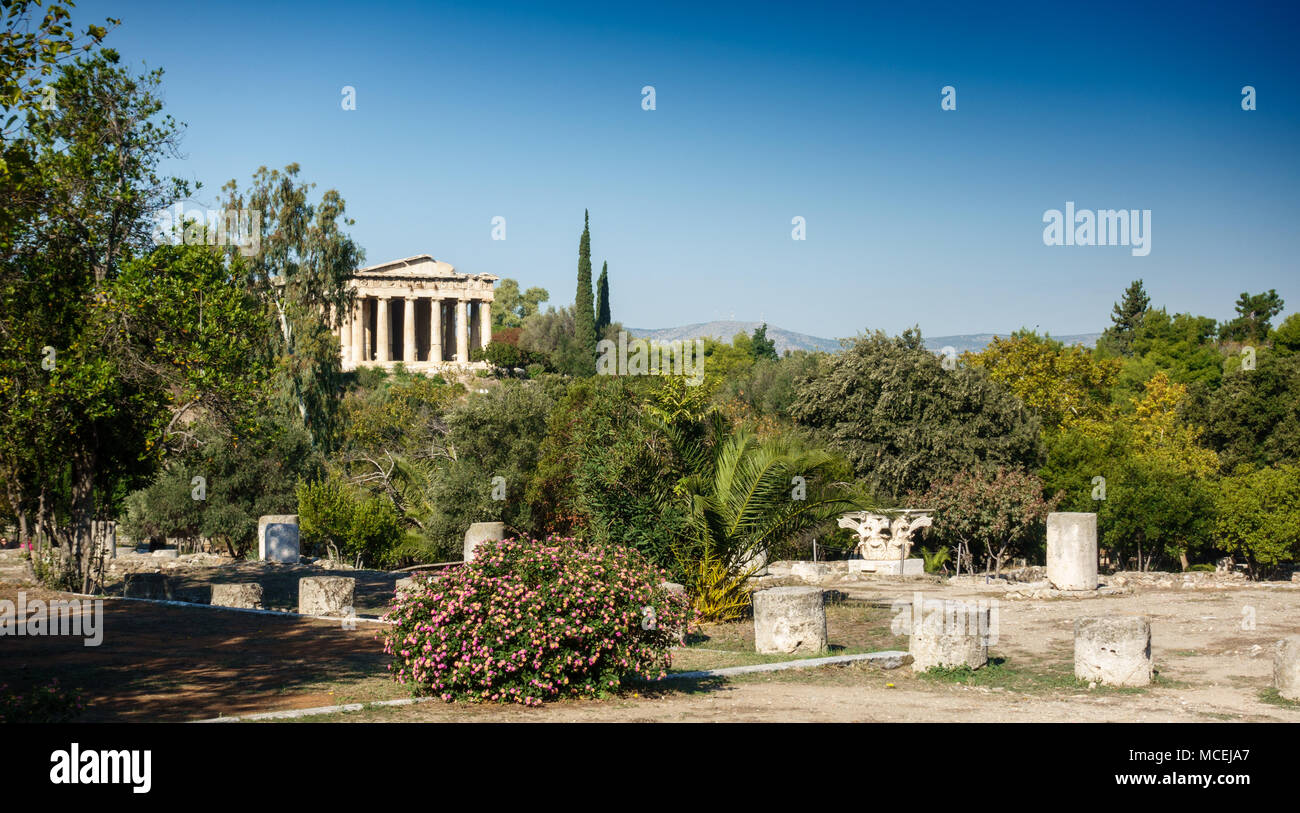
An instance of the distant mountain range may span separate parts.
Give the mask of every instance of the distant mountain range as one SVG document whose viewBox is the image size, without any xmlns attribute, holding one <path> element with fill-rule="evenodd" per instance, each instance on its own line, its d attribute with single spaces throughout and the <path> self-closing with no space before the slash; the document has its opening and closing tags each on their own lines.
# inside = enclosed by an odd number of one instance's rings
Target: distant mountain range
<svg viewBox="0 0 1300 813">
<path fill-rule="evenodd" d="M 711 322 L 657 329 L 626 328 L 627 332 L 635 337 L 661 341 L 685 340 L 710 337 L 728 343 L 739 332 L 750 334 L 764 322 L 717 320 Z M 774 341 L 777 353 L 782 355 L 787 350 L 818 350 L 832 352 L 840 349 L 840 341 L 787 330 L 768 323 L 767 336 Z M 929 337 L 925 337 L 926 348 L 939 353 L 944 347 L 952 347 L 958 354 L 969 351 L 978 353 L 996 336 L 1009 336 L 1009 333 L 982 333 Z M 1087 333 L 1056 336 L 1052 337 L 1068 345 L 1078 344 L 1093 348 L 1101 333 Z"/>
</svg>

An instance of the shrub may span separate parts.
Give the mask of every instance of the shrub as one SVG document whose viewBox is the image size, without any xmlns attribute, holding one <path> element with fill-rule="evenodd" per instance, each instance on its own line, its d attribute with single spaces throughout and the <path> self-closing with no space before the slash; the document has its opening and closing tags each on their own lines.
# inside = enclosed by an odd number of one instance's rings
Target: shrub
<svg viewBox="0 0 1300 813">
<path fill-rule="evenodd" d="M 40 686 L 25 690 L 13 691 L 6 685 L 0 684 L 0 724 L 13 723 L 61 723 L 75 721 L 84 709 L 80 694 L 75 690 L 66 690 L 59 686 L 56 679 L 48 686 Z"/>
<path fill-rule="evenodd" d="M 445 700 L 508 701 L 531 705 L 566 696 L 594 697 L 613 692 L 630 680 L 663 678 L 677 631 L 684 631 L 691 616 L 685 602 L 662 586 L 664 574 L 629 547 L 598 544 L 584 547 L 572 540 L 553 537 L 547 540 L 512 539 L 480 545 L 474 561 L 455 571 L 417 580 L 417 588 L 401 593 L 386 618 L 394 624 L 381 633 L 385 651 L 395 659 L 389 668 L 399 682 L 411 684 L 416 695 L 436 695 Z"/>
</svg>

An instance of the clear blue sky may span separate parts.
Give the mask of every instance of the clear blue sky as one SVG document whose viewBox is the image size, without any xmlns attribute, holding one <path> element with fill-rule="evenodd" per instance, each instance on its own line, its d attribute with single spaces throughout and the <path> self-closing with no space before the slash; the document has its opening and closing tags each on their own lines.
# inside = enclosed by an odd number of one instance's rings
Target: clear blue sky
<svg viewBox="0 0 1300 813">
<path fill-rule="evenodd" d="M 189 126 L 173 173 L 205 183 L 208 204 L 231 177 L 245 181 L 257 167 L 300 163 L 305 178 L 343 194 L 370 264 L 426 252 L 467 272 L 487 272 L 548 288 L 554 304 L 572 303 L 583 208 L 592 210 L 593 265 L 609 261 L 614 319 L 639 327 L 663 327 L 735 316 L 827 337 L 919 324 L 926 335 L 1004 331 L 1027 325 L 1060 334 L 1101 330 L 1127 282 L 1141 276 L 1155 304 L 1226 319 L 1239 292 L 1277 288 L 1292 313 L 1300 304 L 1296 246 L 1300 213 L 1300 113 L 1294 94 L 1300 60 L 1294 4 L 924 3 L 711 6 L 700 2 L 644 4 L 228 2 L 219 4 L 82 0 L 73 15 L 79 25 L 110 15 L 124 20 L 107 41 L 131 62 L 163 68 L 168 111 Z M 1125 247 L 1044 246 L 1042 214 L 1069 201 L 1082 209 L 1151 209 L 1152 251 L 1137 258 Z M 940 110 L 940 88 L 956 87 L 957 111 Z M 1258 110 L 1241 110 L 1241 87 L 1256 86 Z M 807 241 L 790 239 L 795 215 L 807 218 Z M 357 110 L 340 109 L 344 85 L 356 87 Z M 507 240 L 490 239 L 494 216 L 506 217 Z M 640 107 L 645 84 L 656 87 L 656 111 Z"/>
</svg>

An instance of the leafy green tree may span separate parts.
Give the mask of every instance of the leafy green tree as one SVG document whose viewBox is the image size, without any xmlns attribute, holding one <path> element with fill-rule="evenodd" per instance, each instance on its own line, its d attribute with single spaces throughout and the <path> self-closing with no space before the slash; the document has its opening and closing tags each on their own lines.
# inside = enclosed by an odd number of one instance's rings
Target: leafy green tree
<svg viewBox="0 0 1300 813">
<path fill-rule="evenodd" d="M 1294 313 L 1288 317 L 1271 333 L 1270 339 L 1276 351 L 1289 353 L 1300 352 L 1300 313 Z"/>
<path fill-rule="evenodd" d="M 588 213 L 584 212 L 584 229 L 580 240 L 576 297 L 574 307 L 574 330 L 576 353 L 567 371 L 576 376 L 590 376 L 595 374 L 597 337 L 592 285 L 592 272 L 590 254 L 590 238 Z"/>
<path fill-rule="evenodd" d="M 608 262 L 603 262 L 602 271 L 597 283 L 595 331 L 598 337 L 604 336 L 605 330 L 612 324 L 609 289 L 608 270 Z"/>
<path fill-rule="evenodd" d="M 1149 308 L 1150 301 L 1144 289 L 1143 283 L 1140 279 L 1131 283 L 1125 292 L 1121 302 L 1115 303 L 1111 317 L 1113 325 L 1104 332 L 1099 344 L 1109 348 L 1119 355 L 1130 356 L 1132 341 L 1141 325 Z"/>
<path fill-rule="evenodd" d="M 767 337 L 767 324 L 765 323 L 755 329 L 751 338 L 751 354 L 754 361 L 767 360 L 774 360 L 778 358 L 775 342 Z"/>
<path fill-rule="evenodd" d="M 152 252 L 151 213 L 186 192 L 185 183 L 157 175 L 157 164 L 173 148 L 176 129 L 157 98 L 158 71 L 139 77 L 119 67 L 117 54 L 105 49 L 62 66 L 55 84 L 59 107 L 32 123 L 24 138 L 34 195 L 29 210 L 13 222 L 0 270 L 0 286 L 6 291 L 0 309 L 0 396 L 6 407 L 0 415 L 0 475 L 16 514 L 35 512 L 39 528 L 62 549 L 83 590 L 90 590 L 95 566 L 88 545 L 90 520 L 113 516 L 125 485 L 145 479 L 178 433 L 186 405 L 219 411 L 222 404 L 238 403 L 258 387 L 259 364 L 240 356 L 237 337 L 258 331 L 227 271 L 202 245 Z"/>
<path fill-rule="evenodd" d="M 300 484 L 297 493 L 302 540 L 308 550 L 324 552 L 333 560 L 352 560 L 356 566 L 389 564 L 394 558 L 394 552 L 406 535 L 391 502 L 379 497 L 368 497 L 342 480 L 336 473 L 327 478 Z"/>
<path fill-rule="evenodd" d="M 45 189 L 36 177 L 35 145 L 29 136 L 37 124 L 59 108 L 58 88 L 48 82 L 77 55 L 89 52 L 98 47 L 119 20 L 107 17 L 106 26 L 88 25 L 80 36 L 70 21 L 74 3 L 42 3 L 37 0 L 7 0 L 0 8 L 0 130 L 0 201 L 0 254 L 8 252 L 18 232 L 18 225 L 34 215 Z"/>
<path fill-rule="evenodd" d="M 1216 506 L 1215 535 L 1228 552 L 1243 554 L 1253 574 L 1272 569 L 1282 563 L 1300 561 L 1300 525 L 1295 521 L 1300 514 L 1300 466 L 1290 464 L 1282 466 L 1261 468 L 1242 466 L 1221 481 Z"/>
<path fill-rule="evenodd" d="M 958 472 L 978 466 L 1036 468 L 1041 461 L 1040 420 L 1000 384 L 990 380 L 986 371 L 962 366 L 946 371 L 937 357 L 925 349 L 919 332 L 913 328 L 892 339 L 879 332 L 861 337 L 840 353 L 827 357 L 816 373 L 800 381 L 797 400 L 791 411 L 797 424 L 810 428 L 847 459 L 874 494 L 894 498 L 925 490 L 934 481 L 952 478 Z"/>
<path fill-rule="evenodd" d="M 315 185 L 298 182 L 299 165 L 290 163 L 283 172 L 259 167 L 247 192 L 241 192 L 233 179 L 224 186 L 227 211 L 245 211 L 259 218 L 260 230 L 249 246 L 227 246 L 231 257 L 241 256 L 244 283 L 266 309 L 268 329 L 260 331 L 260 355 L 274 364 L 277 399 L 285 409 L 295 411 L 317 447 L 328 451 L 338 443 L 338 409 L 341 386 L 341 359 L 339 343 L 331 330 L 341 325 L 353 299 L 346 282 L 364 260 L 364 253 L 343 230 L 355 222 L 345 216 L 345 202 L 336 190 L 327 190 L 316 204 L 308 200 Z"/>
<path fill-rule="evenodd" d="M 1219 460 L 1213 451 L 1202 446 L 1201 428 L 1185 419 L 1188 389 L 1160 373 L 1149 381 L 1142 399 L 1130 411 L 1108 421 L 1080 422 L 1048 440 L 1049 456 L 1041 475 L 1048 494 L 1059 494 L 1062 510 L 1091 511 L 1098 513 L 1099 541 L 1117 561 L 1131 560 L 1138 569 L 1146 569 L 1155 563 L 1176 561 L 1187 567 L 1190 557 L 1207 553 L 1214 547 L 1209 528 L 1213 509 L 1213 483 Z"/>
<path fill-rule="evenodd" d="M 1121 365 L 1120 361 L 1096 358 L 1092 352 L 1079 346 L 1065 347 L 1062 343 L 1029 331 L 1018 331 L 1008 338 L 995 337 L 980 353 L 966 353 L 962 359 L 969 365 L 987 370 L 991 379 L 1007 387 L 1041 418 L 1045 430 L 1051 431 L 1080 420 L 1105 420 L 1112 412 L 1110 395 Z"/>
<path fill-rule="evenodd" d="M 1251 295 L 1246 292 L 1241 293 L 1235 307 L 1238 316 L 1221 327 L 1220 335 L 1224 340 L 1239 342 L 1262 342 L 1268 336 L 1271 325 L 1271 319 L 1283 310 L 1284 302 L 1274 289 L 1270 289 L 1267 293 Z"/>
<path fill-rule="evenodd" d="M 1262 347 L 1257 353 L 1254 369 L 1238 369 L 1226 375 L 1220 388 L 1211 392 L 1203 392 L 1186 409 L 1189 419 L 1205 427 L 1204 443 L 1218 452 L 1224 471 L 1233 471 L 1244 463 L 1260 467 L 1300 462 L 1300 355 L 1274 352 Z"/>
<path fill-rule="evenodd" d="M 998 468 L 993 470 L 973 470 L 960 472 L 950 480 L 935 482 L 924 495 L 913 495 L 911 502 L 919 506 L 936 509 L 930 533 L 955 550 L 959 573 L 962 562 L 966 562 L 969 569 L 974 554 L 984 559 L 985 572 L 1000 571 L 1002 564 L 1015 554 L 1025 554 L 1043 538 L 1047 514 L 1055 509 L 1055 500 L 1043 499 L 1043 482 L 1036 475 L 1012 469 Z"/>
<path fill-rule="evenodd" d="M 573 309 L 566 307 L 558 310 L 552 307 L 545 312 L 534 314 L 525 320 L 519 336 L 518 345 L 521 350 L 542 355 L 550 359 L 549 368 L 572 376 L 582 363 L 585 351 L 576 336 L 576 322 Z M 594 372 L 594 356 L 591 366 Z"/>
<path fill-rule="evenodd" d="M 492 313 L 493 332 L 503 329 L 522 327 L 525 320 L 539 311 L 540 304 L 550 299 L 548 291 L 540 287 L 531 287 L 521 293 L 518 281 L 511 278 L 505 278 L 500 281 L 495 292 Z"/>
</svg>

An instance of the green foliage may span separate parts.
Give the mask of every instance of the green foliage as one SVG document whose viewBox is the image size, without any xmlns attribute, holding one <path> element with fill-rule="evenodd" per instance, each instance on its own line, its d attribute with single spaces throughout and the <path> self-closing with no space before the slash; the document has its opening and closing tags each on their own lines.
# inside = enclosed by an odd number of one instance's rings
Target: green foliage
<svg viewBox="0 0 1300 813">
<path fill-rule="evenodd" d="M 1204 442 L 1218 453 L 1224 471 L 1231 471 L 1243 464 L 1265 467 L 1283 463 L 1300 462 L 1300 355 L 1275 352 L 1259 349 L 1254 370 L 1239 369 L 1226 375 L 1222 386 L 1213 392 L 1202 392 L 1187 407 L 1188 418 L 1205 427 Z"/>
<path fill-rule="evenodd" d="M 668 431 L 684 460 L 693 461 L 696 471 L 678 482 L 674 490 L 682 503 L 688 528 L 675 551 L 680 570 L 685 573 L 687 592 L 707 602 L 695 605 L 704 620 L 725 620 L 734 615 L 735 600 L 747 578 L 765 561 L 773 545 L 833 523 L 843 512 L 867 508 L 867 503 L 846 484 L 835 480 L 837 459 L 824 451 L 808 449 L 787 438 L 760 439 L 743 427 L 724 434 L 717 423 L 712 437 L 683 441 L 671 426 Z"/>
<path fill-rule="evenodd" d="M 596 309 L 595 330 L 597 337 L 603 337 L 606 329 L 611 325 L 612 321 L 610 302 L 608 271 L 608 263 L 604 262 L 602 267 L 602 271 L 597 283 L 596 300 Z"/>
<path fill-rule="evenodd" d="M 1187 389 L 1159 373 L 1147 383 L 1145 394 L 1132 411 L 1108 422 L 1081 423 L 1049 441 L 1049 458 L 1042 475 L 1049 494 L 1060 492 L 1062 510 L 1097 511 L 1100 542 L 1116 560 L 1132 559 L 1139 569 L 1161 560 L 1168 564 L 1190 554 L 1209 554 L 1213 544 L 1209 524 L 1212 515 L 1214 475 L 1220 463 L 1214 452 L 1201 446 L 1201 430 L 1181 417 L 1188 401 Z"/>
<path fill-rule="evenodd" d="M 294 423 L 264 415 L 248 429 L 229 434 L 211 423 L 191 427 L 195 446 L 183 455 L 176 456 L 151 484 L 128 495 L 121 520 L 123 532 L 138 541 L 171 537 L 194 540 L 204 537 L 224 546 L 232 556 L 245 556 L 254 550 L 258 521 L 262 515 L 296 513 L 295 484 L 299 479 L 319 476 L 321 462 L 304 430 Z M 196 499 L 194 477 L 203 477 L 203 499 Z"/>
<path fill-rule="evenodd" d="M 1142 280 L 1138 279 L 1129 285 L 1121 302 L 1115 303 L 1111 317 L 1113 325 L 1105 331 L 1099 345 L 1111 347 L 1117 354 L 1125 356 L 1130 355 L 1133 340 L 1142 324 L 1149 307 L 1150 300 L 1144 289 Z"/>
<path fill-rule="evenodd" d="M 801 380 L 792 414 L 797 423 L 815 430 L 835 450 L 843 454 L 874 494 L 897 498 L 906 493 L 924 491 L 933 481 L 953 478 L 957 472 L 980 466 L 1037 467 L 1042 453 L 1038 418 L 1001 385 L 990 380 L 986 371 L 965 367 L 945 371 L 936 357 L 924 349 L 919 332 L 911 329 L 893 340 L 882 333 L 859 337 L 853 345 L 826 359 L 817 374 Z"/>
<path fill-rule="evenodd" d="M 1300 313 L 1294 313 L 1285 320 L 1271 333 L 1270 338 L 1275 350 L 1282 353 L 1291 353 L 1300 352 Z"/>
<path fill-rule="evenodd" d="M 393 559 L 394 550 L 404 537 L 404 531 L 391 502 L 382 498 L 364 496 L 356 489 L 349 486 L 335 474 L 312 483 L 302 482 L 297 489 L 299 521 L 304 545 L 309 550 L 328 553 L 332 559 L 354 561 L 357 566 L 387 564 Z"/>
<path fill-rule="evenodd" d="M 958 551 L 958 565 L 977 554 L 983 557 L 985 571 L 999 571 L 1007 558 L 1028 553 L 1031 546 L 1042 540 L 1047 515 L 1055 509 L 1055 500 L 1043 499 L 1043 484 L 1035 475 L 1011 469 L 1000 468 L 994 471 L 976 470 L 958 473 L 953 479 L 934 483 L 926 494 L 912 497 L 911 504 L 936 509 L 930 533 Z"/>
<path fill-rule="evenodd" d="M 721 386 L 720 395 L 725 401 L 744 405 L 749 415 L 758 418 L 770 418 L 785 423 L 790 423 L 792 410 L 797 398 L 797 385 L 799 381 L 815 374 L 822 354 L 803 351 L 794 351 L 781 358 L 760 360 L 748 366 L 737 367 Z"/>
<path fill-rule="evenodd" d="M 1271 319 L 1283 310 L 1284 302 L 1274 289 L 1270 289 L 1267 293 L 1251 295 L 1246 292 L 1241 293 L 1235 306 L 1238 316 L 1221 326 L 1220 333 L 1221 338 L 1228 341 L 1255 343 L 1261 342 L 1268 336 L 1271 325 Z"/>
<path fill-rule="evenodd" d="M 683 460 L 678 459 L 667 436 L 643 405 L 654 388 L 672 386 L 672 377 L 651 383 L 639 378 L 598 376 L 574 383 L 552 412 L 536 473 L 528 487 L 527 500 L 534 508 L 534 527 L 541 533 L 573 534 L 593 541 L 617 543 L 636 548 L 661 567 L 674 568 L 673 544 L 685 521 L 672 500 L 672 486 L 689 471 Z M 700 417 L 690 412 L 700 406 L 669 401 L 660 407 L 673 421 L 691 425 Z"/>
<path fill-rule="evenodd" d="M 1261 568 L 1271 569 L 1281 563 L 1300 560 L 1300 525 L 1296 521 L 1300 514 L 1300 465 L 1289 464 L 1281 466 L 1264 468 L 1241 466 L 1221 481 L 1216 502 L 1215 535 L 1227 551 L 1244 556 L 1255 573 Z"/>
<path fill-rule="evenodd" d="M 567 371 L 576 376 L 590 376 L 595 374 L 596 348 L 598 339 L 595 323 L 590 252 L 590 236 L 588 216 L 584 211 L 584 229 L 580 240 L 576 297 L 574 307 L 574 332 L 576 351 L 571 367 Z"/>
<path fill-rule="evenodd" d="M 475 348 L 470 355 L 473 361 L 486 360 L 500 371 L 508 373 L 516 369 L 526 369 L 533 365 L 538 365 L 544 370 L 548 368 L 551 359 L 547 356 L 536 352 L 521 349 L 515 345 L 493 340 L 484 348 Z"/>
<path fill-rule="evenodd" d="M 541 304 L 549 299 L 549 293 L 545 288 L 531 287 L 521 293 L 518 281 L 511 278 L 503 278 L 496 287 L 492 309 L 492 324 L 494 332 L 500 329 L 522 327 L 524 320 L 538 312 Z"/>
<path fill-rule="evenodd" d="M 778 358 L 774 340 L 767 339 L 767 324 L 765 323 L 754 330 L 751 338 L 750 347 L 751 356 L 755 361 L 766 360 L 774 360 Z"/>
<path fill-rule="evenodd" d="M 338 396 L 342 381 L 340 347 L 331 329 L 341 326 L 352 300 L 346 282 L 364 260 L 364 253 L 343 230 L 355 223 L 345 215 L 345 202 L 336 190 L 327 190 L 315 204 L 308 198 L 315 185 L 298 182 L 299 165 L 290 163 L 282 172 L 259 167 L 244 193 L 233 179 L 223 187 L 228 210 L 247 210 L 259 214 L 260 232 L 252 246 L 227 246 L 229 257 L 238 257 L 243 280 L 263 308 L 265 327 L 255 335 L 259 354 L 275 366 L 273 380 L 276 405 L 302 422 L 317 447 L 328 452 L 339 443 Z"/>
<path fill-rule="evenodd" d="M 1107 418 L 1112 412 L 1110 397 L 1120 366 L 1119 360 L 1097 359 L 1091 351 L 1077 346 L 1065 347 L 1059 342 L 1029 331 L 1018 331 L 1008 339 L 996 337 L 979 353 L 968 353 L 962 358 L 967 364 L 987 370 L 991 379 L 1005 386 L 1040 417 L 1045 430 L 1053 430 L 1081 420 L 1099 420 Z"/>
</svg>

